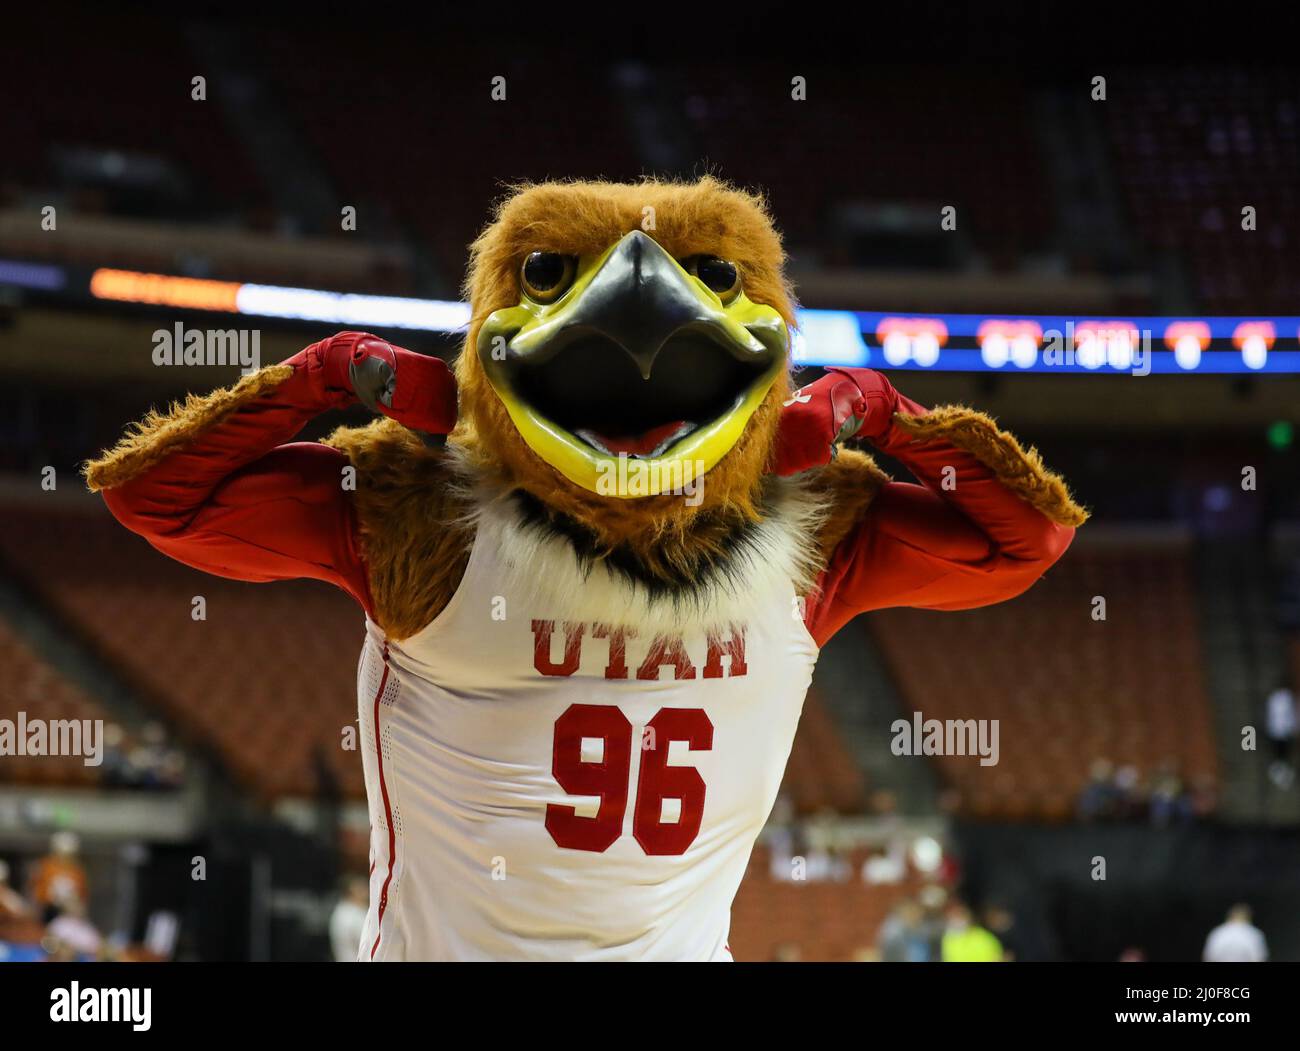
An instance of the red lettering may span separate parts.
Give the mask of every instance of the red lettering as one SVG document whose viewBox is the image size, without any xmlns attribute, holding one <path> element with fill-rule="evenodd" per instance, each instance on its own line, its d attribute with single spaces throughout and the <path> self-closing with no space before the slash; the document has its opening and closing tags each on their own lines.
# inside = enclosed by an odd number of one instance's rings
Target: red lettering
<svg viewBox="0 0 1300 1051">
<path fill-rule="evenodd" d="M 727 677 L 739 677 L 747 675 L 747 666 L 745 658 L 745 628 L 732 629 L 730 638 L 724 642 L 711 633 L 708 638 L 707 660 L 703 672 L 703 678 L 724 678 L 721 659 L 724 654 L 729 657 Z"/>
<path fill-rule="evenodd" d="M 675 680 L 692 679 L 696 677 L 696 670 L 685 650 L 680 637 L 656 636 L 646 657 L 637 672 L 637 680 L 658 680 L 660 668 L 667 665 L 673 665 Z"/>
<path fill-rule="evenodd" d="M 598 812 L 592 817 L 580 817 L 571 805 L 548 803 L 544 825 L 558 846 L 603 853 L 619 838 L 628 801 L 633 726 L 617 707 L 574 703 L 556 721 L 553 754 L 553 777 L 566 794 L 599 797 Z M 713 726 L 704 710 L 662 708 L 643 729 L 643 750 L 633 814 L 633 835 L 647 855 L 682 855 L 700 832 L 707 790 L 697 768 L 668 764 L 671 741 L 685 741 L 688 751 L 707 751 L 713 747 Z M 601 759 L 583 760 L 582 739 L 600 739 Z M 677 800 L 677 820 L 664 820 L 665 800 Z"/>
<path fill-rule="evenodd" d="M 668 765 L 669 745 L 671 741 L 685 741 L 689 750 L 711 750 L 713 741 L 713 726 L 706 713 L 699 709 L 662 708 L 645 728 L 655 731 L 656 747 L 643 750 L 634 813 L 633 834 L 647 855 L 683 855 L 700 831 L 706 795 L 706 786 L 698 770 L 692 767 Z M 678 799 L 679 815 L 677 821 L 663 821 L 662 812 L 664 799 Z"/>
<path fill-rule="evenodd" d="M 579 669 L 581 653 L 581 641 L 585 629 L 583 624 L 568 622 L 564 623 L 565 639 L 564 655 L 560 663 L 554 663 L 551 658 L 552 638 L 555 622 L 551 620 L 533 620 L 531 624 L 534 635 L 534 667 L 544 676 L 565 677 L 571 676 Z"/>
<path fill-rule="evenodd" d="M 593 625 L 592 634 L 594 638 L 607 638 L 609 642 L 609 658 L 603 676 L 608 680 L 628 679 L 628 666 L 626 662 L 626 638 L 637 636 L 634 630 L 622 627 L 615 628 L 602 624 Z"/>
<path fill-rule="evenodd" d="M 594 817 L 579 817 L 574 807 L 561 804 L 548 804 L 544 824 L 553 839 L 560 847 L 603 853 L 620 835 L 627 804 L 633 727 L 617 707 L 576 704 L 570 706 L 556 722 L 553 751 L 553 777 L 569 795 L 598 796 L 601 802 Z M 602 742 L 602 758 L 598 761 L 583 761 L 581 753 L 583 738 L 599 738 Z"/>
</svg>

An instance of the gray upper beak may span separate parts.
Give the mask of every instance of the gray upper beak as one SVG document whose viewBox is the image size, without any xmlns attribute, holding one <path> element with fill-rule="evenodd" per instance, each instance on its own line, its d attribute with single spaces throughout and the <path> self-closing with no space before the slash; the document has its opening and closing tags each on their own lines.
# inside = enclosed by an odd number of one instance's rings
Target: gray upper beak
<svg viewBox="0 0 1300 1051">
<path fill-rule="evenodd" d="M 600 334 L 619 344 L 634 360 L 643 377 L 648 379 L 656 355 L 672 335 L 688 324 L 711 322 L 710 314 L 675 261 L 660 245 L 639 229 L 623 237 L 590 283 L 571 320 L 571 326 Z"/>
</svg>

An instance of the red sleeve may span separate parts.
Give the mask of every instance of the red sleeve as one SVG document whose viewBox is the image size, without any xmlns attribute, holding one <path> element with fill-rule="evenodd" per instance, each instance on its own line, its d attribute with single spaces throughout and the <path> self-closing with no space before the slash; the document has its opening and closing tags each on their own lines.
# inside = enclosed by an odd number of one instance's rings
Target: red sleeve
<svg viewBox="0 0 1300 1051">
<path fill-rule="evenodd" d="M 354 513 L 342 481 L 347 459 L 335 449 L 313 443 L 287 444 L 310 419 L 327 409 L 346 406 L 355 400 L 345 375 L 329 366 L 318 343 L 285 362 L 294 372 L 275 388 L 247 402 L 126 483 L 102 492 L 108 508 L 123 525 L 147 539 L 154 547 L 178 561 L 221 576 L 254 582 L 298 578 L 322 579 L 345 589 L 371 612 L 367 579 L 357 540 Z"/>
<path fill-rule="evenodd" d="M 819 582 L 819 592 L 809 604 L 808 626 L 820 646 L 856 614 L 893 605 L 943 610 L 967 609 L 1006 600 L 1025 591 L 1063 554 L 1074 536 L 1073 528 L 1053 522 L 1000 483 L 993 472 L 968 453 L 942 440 L 916 444 L 894 424 L 890 413 L 884 433 L 871 437 L 876 446 L 905 465 L 922 484 L 890 483 L 883 487 L 861 521 L 835 549 Z M 924 414 L 924 408 L 899 395 L 897 410 L 912 415 Z"/>
</svg>

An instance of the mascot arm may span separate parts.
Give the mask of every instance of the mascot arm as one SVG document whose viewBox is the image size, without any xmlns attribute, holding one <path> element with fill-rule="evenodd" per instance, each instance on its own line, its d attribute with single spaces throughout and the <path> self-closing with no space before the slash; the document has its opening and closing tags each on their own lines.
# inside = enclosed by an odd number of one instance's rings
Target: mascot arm
<svg viewBox="0 0 1300 1051">
<path fill-rule="evenodd" d="M 896 392 L 887 379 L 868 369 L 837 369 L 798 393 L 783 417 L 775 468 L 781 474 L 827 462 L 835 455 L 826 447 L 849 436 L 862 437 L 904 465 L 921 484 L 887 483 L 829 553 L 817 597 L 810 605 L 808 620 L 813 636 L 822 644 L 857 613 L 894 606 L 949 610 L 967 609 L 1008 599 L 1027 590 L 1064 552 L 1087 515 L 1072 499 L 1063 480 L 1045 469 L 1035 449 L 1025 450 L 986 415 L 957 406 L 928 410 Z"/>
<path fill-rule="evenodd" d="M 311 346 L 285 362 L 250 375 L 231 388 L 189 398 L 166 414 L 152 413 L 103 457 L 86 465 L 88 487 L 101 492 L 113 516 L 165 554 L 201 570 L 236 579 L 258 582 L 302 577 L 326 580 L 345 589 L 370 611 L 372 603 L 343 472 L 349 461 L 342 452 L 314 443 L 285 444 L 320 412 L 352 405 L 359 399 L 408 425 L 445 433 L 455 422 L 455 384 L 445 364 L 358 333 L 344 333 Z"/>
</svg>

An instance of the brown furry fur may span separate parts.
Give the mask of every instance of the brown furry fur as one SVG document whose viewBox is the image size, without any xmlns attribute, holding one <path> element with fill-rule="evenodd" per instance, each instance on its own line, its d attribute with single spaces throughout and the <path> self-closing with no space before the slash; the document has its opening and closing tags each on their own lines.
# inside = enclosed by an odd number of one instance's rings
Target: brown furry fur
<svg viewBox="0 0 1300 1051">
<path fill-rule="evenodd" d="M 357 486 L 353 498 L 377 622 L 392 639 L 400 641 L 423 629 L 446 606 L 463 576 L 473 539 L 469 494 L 464 492 L 444 450 L 429 448 L 416 433 L 389 419 L 382 417 L 363 427 L 336 429 L 323 443 L 342 451 L 357 469 Z"/>
<path fill-rule="evenodd" d="M 88 487 L 95 491 L 121 486 L 186 445 L 200 433 L 220 423 L 240 407 L 273 389 L 292 375 L 292 366 L 278 365 L 260 370 L 243 378 L 231 388 L 222 388 L 205 395 L 188 395 L 184 403 L 173 403 L 166 412 L 150 411 L 142 421 L 135 423 L 113 448 L 85 465 L 84 472 Z"/>
<path fill-rule="evenodd" d="M 1063 525 L 1078 526 L 1087 521 L 1089 514 L 1073 500 L 1065 480 L 1046 468 L 1036 448 L 1024 449 L 1013 435 L 999 428 L 994 420 L 984 413 L 962 406 L 940 406 L 923 416 L 896 414 L 895 423 L 919 442 L 942 439 L 966 451 L 992 470 L 1002 484 L 1053 521 Z"/>
<path fill-rule="evenodd" d="M 807 484 L 811 492 L 817 494 L 826 515 L 817 533 L 817 548 L 818 568 L 824 568 L 837 546 L 861 520 L 880 488 L 890 480 L 889 476 L 877 466 L 870 456 L 862 452 L 841 447 L 835 460 L 825 467 L 809 473 Z"/>
<path fill-rule="evenodd" d="M 706 476 L 701 504 L 693 508 L 677 495 L 628 500 L 602 498 L 570 482 L 526 445 L 484 374 L 474 349 L 481 324 L 493 312 L 520 302 L 518 273 L 525 256 L 539 248 L 581 255 L 598 254 L 644 222 L 643 207 L 654 207 L 656 229 L 647 232 L 677 259 L 707 251 L 737 263 L 749 299 L 776 308 L 790 325 L 794 315 L 793 301 L 783 275 L 784 253 L 763 199 L 707 177 L 695 183 L 651 182 L 629 185 L 597 182 L 549 183 L 518 188 L 500 206 L 494 219 L 472 247 L 467 289 L 473 311 L 465 346 L 456 367 L 462 417 L 451 439 L 504 484 L 524 490 L 592 532 L 603 547 L 631 549 L 652 574 L 683 565 L 717 544 L 722 534 L 758 517 L 763 471 L 774 443 L 781 402 L 789 396 L 789 378 L 782 374 L 752 418 L 742 438 Z"/>
<path fill-rule="evenodd" d="M 472 247 L 465 290 L 473 307 L 469 343 L 472 347 L 478 327 L 493 311 L 519 303 L 518 271 L 528 253 L 541 249 L 586 256 L 599 255 L 628 232 L 642 228 L 645 207 L 654 208 L 655 229 L 645 231 L 676 259 L 707 252 L 734 261 L 740 269 L 746 294 L 752 301 L 773 306 L 792 325 L 794 320 L 794 300 L 783 274 L 784 251 L 763 198 L 707 176 L 691 183 L 651 180 L 633 184 L 602 182 L 555 182 L 514 187 Z"/>
</svg>

